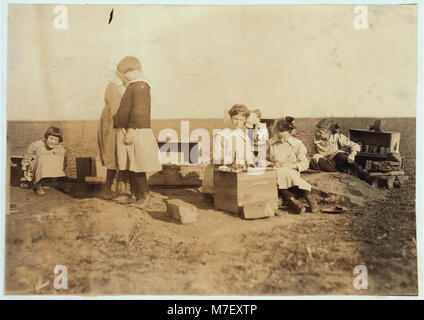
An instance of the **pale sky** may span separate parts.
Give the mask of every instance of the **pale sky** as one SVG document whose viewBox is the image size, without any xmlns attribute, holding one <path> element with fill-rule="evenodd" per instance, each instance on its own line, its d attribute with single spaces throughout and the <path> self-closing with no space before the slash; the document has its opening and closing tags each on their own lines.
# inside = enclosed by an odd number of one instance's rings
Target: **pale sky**
<svg viewBox="0 0 424 320">
<path fill-rule="evenodd" d="M 7 112 L 8 120 L 57 120 L 98 119 L 104 106 L 103 98 L 108 74 L 124 56 L 135 55 L 141 60 L 146 75 L 152 82 L 152 119 L 181 118 L 221 118 L 224 111 L 236 103 L 242 103 L 253 109 L 260 108 L 265 116 L 273 117 L 290 114 L 295 117 L 321 117 L 326 116 L 415 117 L 416 104 L 417 8 L 412 5 L 367 5 L 369 27 L 366 31 L 353 28 L 353 5 L 206 6 L 86 5 L 66 5 L 68 14 L 68 30 L 54 29 L 54 5 L 9 5 L 8 47 Z M 113 22 L 108 25 L 109 13 L 114 8 Z"/>
</svg>

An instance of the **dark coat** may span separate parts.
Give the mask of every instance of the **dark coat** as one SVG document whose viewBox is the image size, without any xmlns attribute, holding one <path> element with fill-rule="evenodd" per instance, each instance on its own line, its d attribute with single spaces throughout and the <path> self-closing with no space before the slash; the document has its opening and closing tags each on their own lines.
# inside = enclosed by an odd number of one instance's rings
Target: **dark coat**
<svg viewBox="0 0 424 320">
<path fill-rule="evenodd" d="M 113 117 L 114 127 L 117 128 L 151 128 L 151 104 L 150 87 L 148 83 L 140 80 L 140 81 L 131 82 L 126 89 L 121 101 L 120 106 L 117 112 Z"/>
</svg>

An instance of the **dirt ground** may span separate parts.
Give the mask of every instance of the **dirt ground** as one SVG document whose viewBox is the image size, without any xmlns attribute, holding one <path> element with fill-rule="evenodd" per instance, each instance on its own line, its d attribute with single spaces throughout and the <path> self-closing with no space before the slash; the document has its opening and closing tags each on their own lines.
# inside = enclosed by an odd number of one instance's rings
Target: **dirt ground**
<svg viewBox="0 0 424 320">
<path fill-rule="evenodd" d="M 320 205 L 340 203 L 348 207 L 350 212 L 342 214 L 311 214 L 293 215 L 284 210 L 279 211 L 280 216 L 265 219 L 245 220 L 236 215 L 214 210 L 212 202 L 204 198 L 196 188 L 152 188 L 152 202 L 144 209 L 99 199 L 97 190 L 87 185 L 74 183 L 69 185 L 73 192 L 69 195 L 50 188 L 43 197 L 37 196 L 33 191 L 10 187 L 10 210 L 6 217 L 6 264 L 5 285 L 7 294 L 138 295 L 405 295 L 417 295 L 417 265 L 415 219 L 415 189 L 413 180 L 399 189 L 388 190 L 376 189 L 353 177 L 341 174 L 326 174 L 325 179 L 321 176 L 309 177 Z M 165 198 L 178 198 L 198 206 L 197 223 L 183 225 L 167 216 Z M 53 284 L 55 276 L 53 270 L 56 265 L 65 265 L 68 270 L 68 290 L 55 290 Z M 356 265 L 365 265 L 368 271 L 368 290 L 356 290 L 353 285 L 355 275 L 353 271 Z M 346 190 L 357 198 L 348 198 Z"/>
</svg>

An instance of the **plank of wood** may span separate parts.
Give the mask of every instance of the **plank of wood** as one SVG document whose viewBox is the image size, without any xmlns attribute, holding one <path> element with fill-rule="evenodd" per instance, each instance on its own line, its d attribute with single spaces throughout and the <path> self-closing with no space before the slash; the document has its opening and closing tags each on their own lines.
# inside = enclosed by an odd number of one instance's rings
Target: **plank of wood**
<svg viewBox="0 0 424 320">
<path fill-rule="evenodd" d="M 382 172 L 373 172 L 369 173 L 369 176 L 400 176 L 405 175 L 405 171 L 401 170 L 400 171 Z"/>
<path fill-rule="evenodd" d="M 84 177 L 85 182 L 90 183 L 101 184 L 106 182 L 106 177 L 93 177 L 88 176 Z"/>
<path fill-rule="evenodd" d="M 245 204 L 243 206 L 243 215 L 245 219 L 254 219 L 267 218 L 275 216 L 275 210 L 274 206 L 272 202 L 262 201 L 258 202 Z"/>
</svg>

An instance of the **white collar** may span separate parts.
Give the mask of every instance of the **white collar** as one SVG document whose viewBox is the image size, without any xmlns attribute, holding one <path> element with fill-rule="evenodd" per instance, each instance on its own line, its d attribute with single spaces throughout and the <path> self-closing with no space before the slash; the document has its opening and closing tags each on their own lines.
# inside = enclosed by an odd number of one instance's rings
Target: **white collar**
<svg viewBox="0 0 424 320">
<path fill-rule="evenodd" d="M 286 142 L 292 146 L 293 147 L 295 147 L 298 143 L 299 145 L 300 140 L 291 136 L 286 140 L 284 140 L 286 141 L 280 140 L 279 139 L 280 143 Z"/>
<path fill-rule="evenodd" d="M 137 79 L 134 80 L 130 81 L 129 80 L 129 84 L 137 82 L 144 82 L 148 84 L 150 88 L 151 87 L 152 87 L 149 81 L 145 79 L 141 78 Z"/>
</svg>

